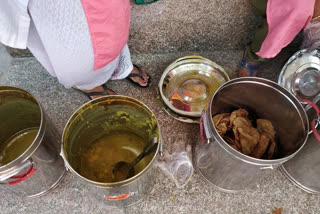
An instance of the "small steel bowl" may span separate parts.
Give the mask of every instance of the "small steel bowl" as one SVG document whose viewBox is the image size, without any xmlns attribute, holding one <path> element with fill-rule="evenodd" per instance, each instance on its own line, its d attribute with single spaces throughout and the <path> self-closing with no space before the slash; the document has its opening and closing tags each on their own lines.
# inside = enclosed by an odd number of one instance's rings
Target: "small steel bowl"
<svg viewBox="0 0 320 214">
<path fill-rule="evenodd" d="M 160 94 L 163 101 L 171 110 L 180 115 L 191 117 L 200 117 L 203 109 L 205 108 L 215 91 L 223 84 L 230 79 L 228 75 L 223 68 L 210 60 L 207 59 L 200 56 L 187 56 L 178 59 L 167 67 L 162 76 L 158 85 Z"/>
</svg>

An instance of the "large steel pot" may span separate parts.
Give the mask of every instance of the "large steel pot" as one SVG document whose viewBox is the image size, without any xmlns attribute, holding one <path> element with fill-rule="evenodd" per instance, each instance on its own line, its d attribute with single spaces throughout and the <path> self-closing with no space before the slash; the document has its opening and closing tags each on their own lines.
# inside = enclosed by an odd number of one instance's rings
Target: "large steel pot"
<svg viewBox="0 0 320 214">
<path fill-rule="evenodd" d="M 0 187 L 8 191 L 15 193 L 20 196 L 31 197 L 37 197 L 49 192 L 60 182 L 65 173 L 65 169 L 63 161 L 54 145 L 60 141 L 47 118 L 41 106 L 34 96 L 26 91 L 19 88 L 7 86 L 0 86 L 0 153 L 4 150 L 6 144 L 13 136 L 17 136 L 27 130 L 32 129 L 38 130 L 35 137 L 31 139 L 31 145 L 23 149 L 19 155 L 13 160 L 4 165 L 0 166 Z M 20 143 L 26 143 L 25 141 Z"/>
<path fill-rule="evenodd" d="M 96 99 L 89 102 L 80 107 L 70 118 L 64 130 L 62 141 L 62 149 L 61 154 L 65 162 L 67 168 L 79 178 L 83 181 L 84 187 L 88 189 L 97 200 L 109 206 L 125 207 L 140 201 L 144 197 L 152 190 L 153 179 L 155 174 L 152 169 L 158 153 L 161 151 L 161 143 L 159 143 L 156 151 L 148 157 L 147 161 L 142 170 L 131 178 L 118 182 L 99 182 L 88 178 L 81 174 L 80 165 L 83 156 L 97 140 L 104 136 L 110 135 L 115 132 L 120 133 L 132 132 L 143 138 L 146 143 L 155 137 L 161 141 L 159 126 L 154 114 L 146 105 L 133 98 L 122 96 L 108 96 Z M 111 160 L 115 162 L 122 161 L 120 157 L 116 157 L 120 160 Z"/>
<path fill-rule="evenodd" d="M 230 81 L 221 86 L 213 96 L 208 108 L 203 114 L 201 123 L 202 137 L 194 148 L 194 159 L 196 167 L 205 180 L 222 190 L 228 192 L 235 192 L 246 188 L 253 184 L 258 180 L 265 170 L 274 168 L 294 157 L 297 153 L 304 145 L 307 139 L 309 127 L 307 115 L 299 101 L 288 91 L 275 83 L 265 79 L 259 78 L 239 78 Z M 225 112 L 230 112 L 238 108 L 245 108 L 250 109 L 255 112 L 258 118 L 264 118 L 270 120 L 279 136 L 278 148 L 279 150 L 277 159 L 268 160 L 252 158 L 235 150 L 224 141 L 215 128 L 212 119 L 215 114 Z"/>
<path fill-rule="evenodd" d="M 217 88 L 230 79 L 225 69 L 214 62 L 201 56 L 192 55 L 179 58 L 169 65 L 165 70 L 162 75 L 158 85 L 161 99 L 165 106 L 165 111 L 178 120 L 190 123 L 198 123 L 203 109 L 208 103 Z"/>
</svg>

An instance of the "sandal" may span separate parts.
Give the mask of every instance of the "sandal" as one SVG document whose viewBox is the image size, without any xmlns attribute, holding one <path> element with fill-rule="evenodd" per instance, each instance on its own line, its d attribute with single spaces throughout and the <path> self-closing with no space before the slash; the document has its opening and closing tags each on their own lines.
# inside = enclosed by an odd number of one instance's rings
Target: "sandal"
<svg viewBox="0 0 320 214">
<path fill-rule="evenodd" d="M 93 100 L 92 96 L 109 96 L 113 95 L 108 92 L 111 91 L 111 92 L 117 94 L 114 91 L 108 88 L 107 87 L 104 83 L 103 85 L 100 85 L 103 87 L 103 91 L 97 92 L 85 92 L 81 90 L 74 87 L 73 88 L 78 91 L 85 95 L 91 100 Z"/>
<path fill-rule="evenodd" d="M 253 77 L 258 70 L 259 66 L 259 63 L 253 62 L 248 61 L 245 57 L 243 57 L 240 65 L 242 69 L 243 68 L 247 68 L 249 71 L 249 76 L 252 77 Z"/>
<path fill-rule="evenodd" d="M 135 0 L 135 3 L 138 4 L 142 5 L 147 4 L 153 3 L 159 0 Z"/>
<path fill-rule="evenodd" d="M 240 75 L 241 72 L 239 70 L 238 74 L 238 77 L 243 77 L 247 76 L 251 77 L 256 76 L 256 72 L 257 72 L 259 67 L 259 63 L 258 62 L 254 62 L 250 61 L 246 58 L 246 54 L 247 50 L 245 50 L 243 54 L 243 57 L 241 61 L 240 66 L 241 67 L 240 70 L 244 68 L 248 69 L 249 73 L 249 75 L 245 74 L 244 75 Z"/>
<path fill-rule="evenodd" d="M 144 80 L 143 77 L 143 73 L 140 67 L 134 64 L 133 63 L 134 68 L 135 66 L 139 72 L 140 73 L 131 73 L 125 78 L 131 83 L 136 86 L 143 88 L 146 88 L 150 86 L 151 81 L 151 77 L 150 75 L 147 83 L 148 84 L 144 86 L 139 84 L 139 82 L 136 82 L 130 78 L 134 77 L 138 77 L 143 80 Z"/>
</svg>

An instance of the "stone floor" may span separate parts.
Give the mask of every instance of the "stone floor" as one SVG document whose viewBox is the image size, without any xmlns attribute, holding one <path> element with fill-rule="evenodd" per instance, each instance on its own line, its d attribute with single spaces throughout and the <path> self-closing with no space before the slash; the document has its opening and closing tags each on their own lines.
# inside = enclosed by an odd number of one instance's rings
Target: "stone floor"
<svg viewBox="0 0 320 214">
<path fill-rule="evenodd" d="M 58 187 L 52 192 L 38 199 L 25 199 L 7 192 L 0 190 L 0 213 L 4 214 L 11 213 L 95 213 L 172 213 L 176 214 L 223 213 L 243 213 L 247 214 L 270 213 L 277 208 L 282 208 L 284 214 L 290 213 L 319 213 L 320 207 L 320 196 L 306 193 L 295 186 L 284 177 L 279 170 L 274 170 L 272 174 L 264 178 L 253 188 L 234 194 L 220 192 L 208 184 L 195 172 L 189 183 L 183 189 L 178 189 L 170 179 L 160 170 L 156 169 L 157 177 L 154 181 L 153 191 L 140 203 L 123 210 L 107 207 L 95 201 L 82 186 L 78 179 L 68 172 Z M 133 55 L 133 61 L 145 67 L 154 80 L 151 87 L 147 89 L 141 89 L 134 87 L 124 80 L 111 82 L 107 85 L 119 94 L 131 96 L 145 103 L 155 114 L 159 121 L 163 138 L 165 151 L 171 151 L 173 142 L 180 141 L 186 144 L 193 144 L 197 140 L 199 131 L 198 125 L 183 123 L 172 118 L 156 103 L 156 93 L 157 84 L 164 69 L 173 61 L 182 56 L 198 54 L 210 59 L 223 66 L 231 72 L 236 70 L 242 54 L 242 51 L 211 51 L 213 52 L 164 54 L 152 55 L 145 54 Z M 78 107 L 88 101 L 86 97 L 71 89 L 66 89 L 47 73 L 44 69 L 33 57 L 27 58 L 14 59 L 12 65 L 6 78 L 0 79 L 0 84 L 17 86 L 29 91 L 37 97 L 48 115 L 61 133 L 68 119 Z M 276 81 L 282 66 L 295 50 L 286 50 L 275 59 L 261 66 L 260 76 Z"/>
</svg>

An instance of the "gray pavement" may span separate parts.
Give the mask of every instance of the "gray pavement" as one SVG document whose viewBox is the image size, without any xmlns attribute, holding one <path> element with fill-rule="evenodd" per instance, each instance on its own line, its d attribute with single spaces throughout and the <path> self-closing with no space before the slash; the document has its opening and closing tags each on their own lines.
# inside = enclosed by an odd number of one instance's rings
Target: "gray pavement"
<svg viewBox="0 0 320 214">
<path fill-rule="evenodd" d="M 111 208 L 95 201 L 74 175 L 68 173 L 58 187 L 52 192 L 38 199 L 25 199 L 7 192 L 0 190 L 0 213 L 4 214 L 11 213 L 118 213 L 170 213 L 174 214 L 231 213 L 261 214 L 270 213 L 277 208 L 282 208 L 284 214 L 289 213 L 320 213 L 320 196 L 306 193 L 301 190 L 288 181 L 277 169 L 262 179 L 252 188 L 236 194 L 226 194 L 207 184 L 196 171 L 189 183 L 182 189 L 176 188 L 173 182 L 162 172 L 155 168 L 156 177 L 152 192 L 140 203 L 123 210 Z M 183 123 L 172 118 L 160 107 L 156 101 L 157 91 L 156 93 L 157 84 L 163 71 L 168 65 L 179 57 L 194 54 L 198 54 L 210 59 L 232 71 L 236 70 L 243 51 L 213 51 L 209 52 L 185 52 L 162 54 L 132 54 L 134 63 L 144 66 L 153 79 L 153 85 L 147 89 L 136 88 L 124 80 L 111 82 L 107 85 L 119 94 L 131 96 L 145 103 L 155 114 L 160 124 L 163 137 L 165 151 L 171 151 L 173 142 L 180 141 L 186 144 L 193 144 L 197 141 L 199 130 L 198 125 Z M 43 67 L 33 57 L 27 58 L 14 59 L 8 74 L 0 80 L 0 84 L 17 86 L 27 90 L 37 97 L 58 130 L 60 135 L 68 119 L 78 107 L 88 101 L 85 96 L 71 89 L 66 89 L 47 73 Z M 294 51 L 288 49 L 280 54 L 276 59 L 264 64 L 261 68 L 261 76 L 275 81 L 283 64 Z"/>
</svg>

